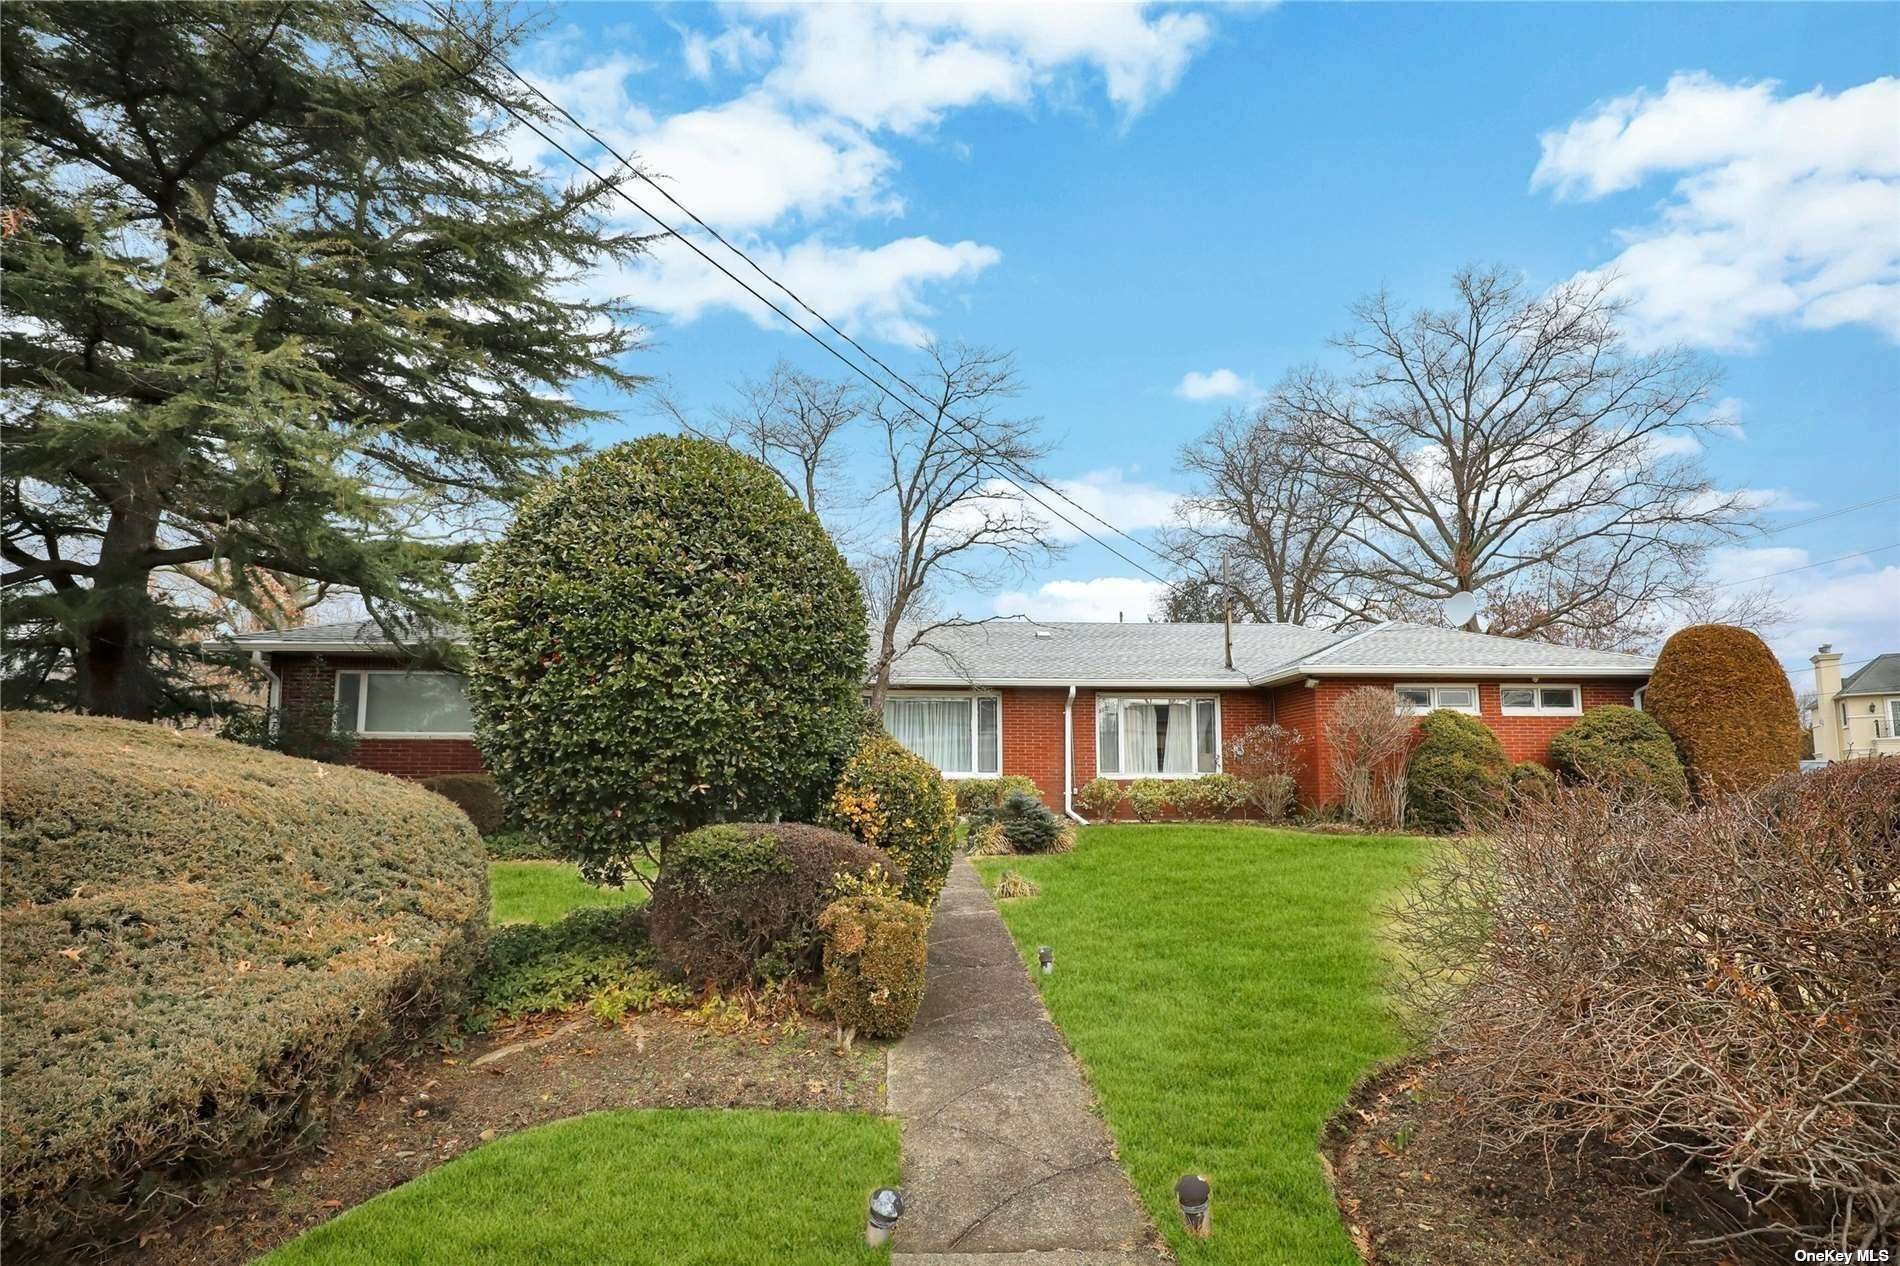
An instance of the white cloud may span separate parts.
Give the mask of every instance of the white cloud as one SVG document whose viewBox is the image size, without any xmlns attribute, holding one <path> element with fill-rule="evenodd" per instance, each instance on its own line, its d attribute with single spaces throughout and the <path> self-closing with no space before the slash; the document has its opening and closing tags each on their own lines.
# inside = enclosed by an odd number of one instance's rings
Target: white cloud
<svg viewBox="0 0 1900 1266">
<path fill-rule="evenodd" d="M 1025 105 L 1038 88 L 1050 86 L 1066 70 L 1083 67 L 1100 76 L 1108 99 L 1129 119 L 1170 90 L 1212 31 L 1204 15 L 1169 9 L 1153 15 L 1145 5 L 982 4 L 978 5 L 891 4 L 887 5 L 815 5 L 794 9 L 779 64 L 766 81 L 770 91 L 873 128 L 912 132 L 935 125 L 946 111 L 982 103 Z"/>
<path fill-rule="evenodd" d="M 1185 374 L 1175 389 L 1175 394 L 1188 400 L 1201 401 L 1255 395 L 1258 389 L 1250 380 L 1227 368 L 1218 368 L 1208 372 L 1192 371 Z"/>
<path fill-rule="evenodd" d="M 1532 185 L 1564 198 L 1594 200 L 1632 189 L 1659 175 L 1676 179 L 1652 222 L 1620 232 L 1625 249 L 1606 265 L 1630 304 L 1629 333 L 1640 347 L 1678 341 L 1719 349 L 1747 348 L 1771 322 L 1818 329 L 1865 323 L 1900 341 L 1900 151 L 1894 139 L 1900 112 L 1900 78 L 1885 77 L 1832 94 L 1819 89 L 1782 97 L 1775 81 L 1725 84 L 1704 73 L 1674 75 L 1661 93 L 1643 91 L 1606 101 L 1562 130 L 1545 133 Z"/>
<path fill-rule="evenodd" d="M 1090 471 L 1073 479 L 1056 479 L 1051 481 L 1062 493 L 1092 513 L 1130 533 L 1161 527 L 1170 521 L 1182 494 L 1151 484 L 1131 480 L 1119 468 Z M 1134 548 L 1116 539 L 1098 523 L 1042 490 L 1034 490 L 1094 534 L 1106 537 L 1119 548 Z M 1052 528 L 1061 540 L 1080 540 L 1081 533 L 1057 521 Z"/>
<path fill-rule="evenodd" d="M 1812 688 L 1812 676 L 1806 662 L 1817 646 L 1830 642 L 1850 660 L 1862 660 L 1894 648 L 1894 611 L 1900 611 L 1900 565 L 1880 565 L 1879 556 L 1856 556 L 1822 567 L 1809 567 L 1815 560 L 1806 549 L 1779 546 L 1714 550 L 1710 559 L 1710 578 L 1740 591 L 1767 585 L 1790 612 L 1790 620 L 1769 639 L 1780 660 L 1789 667 L 1797 690 Z"/>
<path fill-rule="evenodd" d="M 1131 622 L 1145 622 L 1158 607 L 1166 587 L 1156 581 L 1127 577 L 1099 577 L 1087 580 L 1055 580 L 1044 583 L 1032 593 L 1019 591 L 1000 594 L 994 598 L 994 612 L 999 615 L 1027 615 L 1035 619 L 1054 621 L 1113 621 L 1124 618 Z"/>
<path fill-rule="evenodd" d="M 926 237 L 905 237 L 872 248 L 838 243 L 813 235 L 784 249 L 766 242 L 749 245 L 748 252 L 764 268 L 850 333 L 869 332 L 895 343 L 918 344 L 928 336 L 922 321 L 934 311 L 924 297 L 927 288 L 972 280 L 1002 258 L 994 248 L 969 241 L 945 244 Z M 622 296 L 639 306 L 687 323 L 718 307 L 740 312 L 765 329 L 784 328 L 776 316 L 707 263 L 675 241 L 658 242 L 651 256 L 629 269 L 588 279 L 590 290 Z M 707 250 L 718 259 L 724 251 L 706 242 Z"/>
<path fill-rule="evenodd" d="M 731 73 L 745 72 L 767 63 L 773 55 L 773 45 L 765 34 L 753 27 L 742 24 L 734 24 L 715 37 L 696 30 L 681 30 L 683 60 L 690 75 L 699 80 L 711 79 L 716 69 Z"/>
<path fill-rule="evenodd" d="M 1818 503 L 1784 488 L 1745 488 L 1737 490 L 1747 508 L 1754 511 L 1777 512 L 1806 511 L 1817 508 Z"/>
</svg>

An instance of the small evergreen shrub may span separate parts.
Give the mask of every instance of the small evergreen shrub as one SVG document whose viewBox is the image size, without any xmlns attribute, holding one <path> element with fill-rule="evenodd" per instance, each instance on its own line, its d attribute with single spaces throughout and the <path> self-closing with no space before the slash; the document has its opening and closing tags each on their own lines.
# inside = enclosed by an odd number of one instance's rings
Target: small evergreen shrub
<svg viewBox="0 0 1900 1266">
<path fill-rule="evenodd" d="M 473 1031 L 500 1021 L 525 1015 L 564 1010 L 587 1003 L 606 989 L 623 988 L 660 1000 L 657 975 L 652 971 L 654 956 L 641 910 L 624 908 L 575 910 L 553 924 L 512 924 L 493 931 L 485 966 L 476 981 L 475 1006 L 466 1024 Z M 681 989 L 671 998 L 684 1003 L 687 994 Z"/>
<path fill-rule="evenodd" d="M 1127 795 L 1123 783 L 1108 778 L 1096 777 L 1083 786 L 1077 794 L 1076 801 L 1092 821 L 1112 821 Z"/>
<path fill-rule="evenodd" d="M 1645 709 L 1670 734 L 1679 751 L 1694 792 L 1700 797 L 1735 790 L 1753 790 L 1798 768 L 1801 726 L 1789 679 L 1768 646 L 1755 633 L 1732 625 L 1698 625 L 1680 630 L 1669 638 L 1659 655 L 1645 697 Z"/>
<path fill-rule="evenodd" d="M 422 780 L 421 785 L 450 800 L 465 812 L 479 834 L 485 838 L 501 832 L 507 821 L 507 808 L 491 775 L 476 773 L 438 775 Z"/>
<path fill-rule="evenodd" d="M 489 859 L 495 861 L 559 860 L 554 849 L 541 837 L 531 832 L 515 830 L 505 830 L 483 839 L 483 847 Z"/>
<path fill-rule="evenodd" d="M 1022 775 L 1008 775 L 997 778 L 945 779 L 952 789 L 958 814 L 966 816 L 999 806 L 1011 794 L 1018 792 L 1040 798 L 1040 790 L 1033 779 Z"/>
<path fill-rule="evenodd" d="M 972 823 L 973 827 L 984 828 L 994 825 L 1000 828 L 1009 852 L 1024 853 L 1068 852 L 1073 846 L 1073 836 L 1064 820 L 1035 797 L 1021 792 L 1013 792 L 997 807 L 985 811 Z"/>
<path fill-rule="evenodd" d="M 665 854 L 645 915 L 662 967 L 696 985 L 730 985 L 777 979 L 818 967 L 818 916 L 836 895 L 839 874 L 895 880 L 901 877 L 885 854 L 832 830 L 808 825 L 779 823 L 710 825 L 674 841 Z"/>
<path fill-rule="evenodd" d="M 549 840 L 593 881 L 623 882 L 636 859 L 703 824 L 802 813 L 828 791 L 861 728 L 867 621 L 858 580 L 815 515 L 789 495 L 774 472 L 723 443 L 656 435 L 591 455 L 521 500 L 512 526 L 482 553 L 468 605 L 471 660 L 468 691 L 482 753 L 521 826 Z"/>
<path fill-rule="evenodd" d="M 407 782 L 149 725 L 87 717 L 8 712 L 0 720 L 6 765 L 0 800 L 6 855 L 0 878 L 0 1109 L 0 1189 L 6 1257 L 53 1258 L 87 1243 L 121 1240 L 126 1219 L 177 1215 L 240 1159 L 307 1136 L 375 1060 L 435 1033 L 461 1009 L 487 933 L 486 861 L 467 818 L 450 803 Z"/>
<path fill-rule="evenodd" d="M 868 1037 L 897 1038 L 904 1034 L 912 1024 L 924 993 L 929 912 L 922 907 L 899 899 L 852 896 L 833 903 L 822 912 L 818 923 L 824 935 L 823 963 L 829 1007 L 839 1024 Z"/>
<path fill-rule="evenodd" d="M 1168 781 L 1154 778 L 1136 779 L 1127 785 L 1126 794 L 1130 809 L 1141 823 L 1151 822 L 1165 817 L 1174 803 L 1174 789 Z"/>
<path fill-rule="evenodd" d="M 1611 786 L 1633 794 L 1653 794 L 1676 806 L 1688 802 L 1687 778 L 1673 740 L 1653 716 L 1629 706 L 1606 706 L 1589 710 L 1579 721 L 1551 738 L 1551 763 L 1569 781 Z"/>
<path fill-rule="evenodd" d="M 1514 806 L 1547 801 L 1558 785 L 1557 777 L 1546 765 L 1533 761 L 1521 761 L 1512 765 L 1509 772 L 1510 803 Z"/>
<path fill-rule="evenodd" d="M 1461 830 L 1467 823 L 1480 828 L 1494 820 L 1507 803 L 1509 766 L 1495 734 L 1479 718 L 1441 708 L 1426 715 L 1419 724 L 1419 738 L 1407 762 L 1407 816 L 1413 825 L 1440 833 Z"/>
<path fill-rule="evenodd" d="M 863 843 L 886 853 L 905 875 L 905 898 L 933 907 L 948 875 L 955 848 L 956 813 L 953 795 L 935 768 L 881 731 L 868 737 L 845 765 L 824 816 L 825 824 L 851 834 Z"/>
</svg>

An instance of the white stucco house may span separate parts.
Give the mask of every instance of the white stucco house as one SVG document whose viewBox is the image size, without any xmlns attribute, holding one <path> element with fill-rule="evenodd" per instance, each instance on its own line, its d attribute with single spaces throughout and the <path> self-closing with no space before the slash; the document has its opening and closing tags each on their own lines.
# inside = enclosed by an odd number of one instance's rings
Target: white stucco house
<svg viewBox="0 0 1900 1266">
<path fill-rule="evenodd" d="M 1861 666 L 1843 681 L 1840 670 L 1843 655 L 1824 644 L 1810 660 L 1814 667 L 1816 700 L 1811 722 L 1816 759 L 1833 761 L 1880 756 L 1900 756 L 1900 653 L 1881 653 Z"/>
</svg>

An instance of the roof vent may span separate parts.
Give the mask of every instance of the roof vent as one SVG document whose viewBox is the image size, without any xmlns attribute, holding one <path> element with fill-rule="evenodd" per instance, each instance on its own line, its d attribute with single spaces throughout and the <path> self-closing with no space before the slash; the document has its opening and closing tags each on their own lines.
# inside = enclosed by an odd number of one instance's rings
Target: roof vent
<svg viewBox="0 0 1900 1266">
<path fill-rule="evenodd" d="M 1054 634 L 1050 631 L 1045 629 L 1039 629 L 1034 632 L 1035 638 L 1052 638 Z"/>
</svg>

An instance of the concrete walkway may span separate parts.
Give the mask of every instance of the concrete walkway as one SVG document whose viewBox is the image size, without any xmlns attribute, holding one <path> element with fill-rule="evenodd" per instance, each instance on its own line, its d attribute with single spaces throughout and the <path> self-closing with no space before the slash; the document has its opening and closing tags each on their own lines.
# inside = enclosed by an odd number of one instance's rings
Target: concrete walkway
<svg viewBox="0 0 1900 1266">
<path fill-rule="evenodd" d="M 1045 1266 L 1154 1266 L 1169 1260 L 1117 1162 L 1111 1137 L 1095 1111 L 1093 1098 L 1049 1018 L 995 907 L 968 860 L 956 860 L 930 930 L 926 992 L 914 1028 L 890 1053 L 889 1104 L 902 1121 L 904 1214 L 895 1233 L 895 1262 L 905 1266 L 1003 1266 L 1019 1262 Z"/>
</svg>

